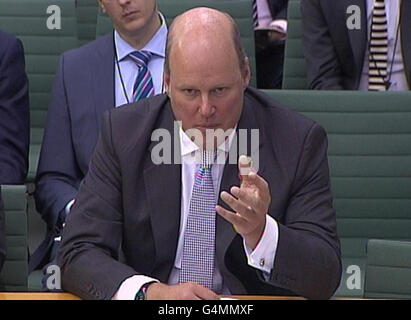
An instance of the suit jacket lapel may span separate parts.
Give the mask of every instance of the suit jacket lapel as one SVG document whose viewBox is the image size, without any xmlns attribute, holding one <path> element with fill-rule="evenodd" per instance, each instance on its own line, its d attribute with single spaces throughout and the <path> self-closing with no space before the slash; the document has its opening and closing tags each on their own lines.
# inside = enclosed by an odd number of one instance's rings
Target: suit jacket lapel
<svg viewBox="0 0 411 320">
<path fill-rule="evenodd" d="M 175 258 L 180 227 L 181 203 L 181 157 L 179 141 L 175 144 L 176 150 L 174 150 L 174 118 L 168 101 L 160 117 L 158 128 L 166 129 L 171 135 L 172 154 L 172 164 L 154 164 L 151 158 L 151 150 L 158 142 L 152 142 L 147 153 L 145 164 L 143 171 L 144 181 L 147 192 L 147 200 L 149 204 L 151 215 L 150 214 L 156 253 L 155 273 L 160 275 L 162 279 L 167 279 L 170 268 L 174 262 Z M 174 153 L 178 159 L 173 159 Z"/>
<path fill-rule="evenodd" d="M 411 27 L 411 22 L 410 18 L 411 14 L 411 0 L 402 0 L 401 7 L 401 40 L 403 59 L 404 67 L 408 84 L 411 90 L 411 31 L 410 33 Z"/>
<path fill-rule="evenodd" d="M 90 66 L 92 75 L 92 90 L 93 100 L 95 104 L 95 109 L 97 125 L 98 130 L 100 127 L 100 122 L 102 114 L 107 110 L 113 108 L 115 104 L 114 65 L 114 50 L 113 33 L 110 34 L 102 38 L 97 47 L 90 62 Z"/>
<path fill-rule="evenodd" d="M 368 31 L 367 22 L 367 15 L 366 0 L 345 0 L 346 4 L 343 7 L 345 11 L 351 5 L 356 5 L 360 8 L 361 16 L 361 26 L 360 30 L 354 29 L 356 30 L 348 30 L 348 33 L 352 51 L 353 57 L 354 55 L 355 64 L 358 69 L 359 74 L 361 74 L 363 66 L 364 61 L 364 57 L 367 41 L 367 35 Z M 343 17 L 347 17 L 346 13 Z"/>
</svg>

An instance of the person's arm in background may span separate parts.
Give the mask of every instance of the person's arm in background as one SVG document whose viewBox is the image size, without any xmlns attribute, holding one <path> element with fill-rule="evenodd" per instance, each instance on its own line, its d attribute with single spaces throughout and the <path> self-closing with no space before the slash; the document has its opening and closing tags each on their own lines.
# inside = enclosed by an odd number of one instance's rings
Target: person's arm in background
<svg viewBox="0 0 411 320">
<path fill-rule="evenodd" d="M 288 24 L 287 20 L 288 4 L 289 0 L 268 0 L 269 7 L 272 14 L 273 21 L 270 24 L 270 26 L 274 26 L 279 30 L 283 31 L 286 35 L 287 31 L 287 28 Z"/>
<path fill-rule="evenodd" d="M 49 228 L 60 229 L 65 220 L 67 205 L 75 198 L 77 191 L 82 179 L 82 175 L 78 166 L 72 140 L 71 123 L 65 85 L 65 61 L 63 54 L 54 82 L 51 103 L 49 108 L 37 173 L 35 197 L 37 210 L 41 213 L 43 220 L 48 224 Z"/>
<path fill-rule="evenodd" d="M 308 89 L 343 90 L 343 88 L 340 63 L 332 40 L 329 31 L 329 27 L 322 10 L 321 0 L 301 0 L 303 44 L 303 50 L 306 62 Z"/>
<path fill-rule="evenodd" d="M 21 184 L 25 183 L 28 169 L 28 158 L 30 135 L 29 97 L 28 90 L 28 81 L 25 70 L 24 50 L 21 41 L 1 32 L 0 37 L 0 184 Z"/>
</svg>

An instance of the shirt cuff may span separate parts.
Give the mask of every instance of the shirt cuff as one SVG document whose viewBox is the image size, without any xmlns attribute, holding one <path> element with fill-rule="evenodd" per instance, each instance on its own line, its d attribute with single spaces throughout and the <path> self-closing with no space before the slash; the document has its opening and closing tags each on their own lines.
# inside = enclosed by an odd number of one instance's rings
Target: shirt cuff
<svg viewBox="0 0 411 320">
<path fill-rule="evenodd" d="M 75 199 L 73 199 L 66 205 L 65 210 L 66 217 L 70 212 L 71 208 L 75 201 Z"/>
<path fill-rule="evenodd" d="M 153 278 L 142 275 L 135 275 L 131 277 L 130 277 L 123 281 L 119 288 L 119 289 L 114 295 L 111 300 L 135 300 L 135 297 L 138 292 L 143 285 L 150 282 L 159 282 L 158 280 Z"/>
<path fill-rule="evenodd" d="M 268 215 L 267 215 L 266 219 L 266 223 L 264 232 L 256 248 L 252 251 L 246 244 L 244 239 L 243 244 L 247 257 L 248 263 L 250 266 L 269 274 L 273 268 L 275 259 L 276 252 L 278 241 L 278 225 L 275 219 Z"/>
<path fill-rule="evenodd" d="M 280 31 L 284 32 L 282 33 L 287 33 L 287 28 L 288 24 L 287 20 L 283 19 L 279 19 L 271 22 L 270 25 L 272 27 L 274 27 Z"/>
</svg>

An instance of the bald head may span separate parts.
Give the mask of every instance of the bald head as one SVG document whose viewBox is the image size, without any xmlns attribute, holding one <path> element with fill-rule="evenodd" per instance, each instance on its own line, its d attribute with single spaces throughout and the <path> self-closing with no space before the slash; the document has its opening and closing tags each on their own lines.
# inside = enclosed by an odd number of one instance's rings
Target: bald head
<svg viewBox="0 0 411 320">
<path fill-rule="evenodd" d="M 173 51 L 176 47 L 178 50 L 191 51 L 187 55 L 195 59 L 198 52 L 219 52 L 222 54 L 227 54 L 237 57 L 241 72 L 245 72 L 247 62 L 247 58 L 243 47 L 239 30 L 234 20 L 227 14 L 211 8 L 196 8 L 188 11 L 175 18 L 170 28 L 166 52 L 166 61 L 165 70 L 166 74 L 170 74 L 170 68 Z"/>
</svg>

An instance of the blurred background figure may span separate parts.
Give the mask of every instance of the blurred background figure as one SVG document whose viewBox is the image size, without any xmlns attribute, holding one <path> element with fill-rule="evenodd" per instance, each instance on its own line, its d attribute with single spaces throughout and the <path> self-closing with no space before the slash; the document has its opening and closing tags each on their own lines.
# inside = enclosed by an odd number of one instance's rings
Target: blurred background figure
<svg viewBox="0 0 411 320">
<path fill-rule="evenodd" d="M 411 0 L 362 0 L 340 1 L 316 0 L 302 0 L 301 5 L 303 29 L 303 46 L 307 67 L 307 76 L 310 89 L 337 89 L 371 91 L 402 91 L 410 89 L 411 77 Z"/>
<path fill-rule="evenodd" d="M 21 41 L 12 36 L 0 31 L 0 184 L 24 184 L 28 170 L 29 132 L 29 105 L 28 82 L 25 70 L 24 50 Z"/>
<path fill-rule="evenodd" d="M 285 41 L 287 33 L 287 14 L 288 0 L 253 0 L 253 16 L 255 32 L 256 52 L 257 76 L 257 87 L 263 89 L 280 89 L 282 84 L 283 68 Z"/>
</svg>

